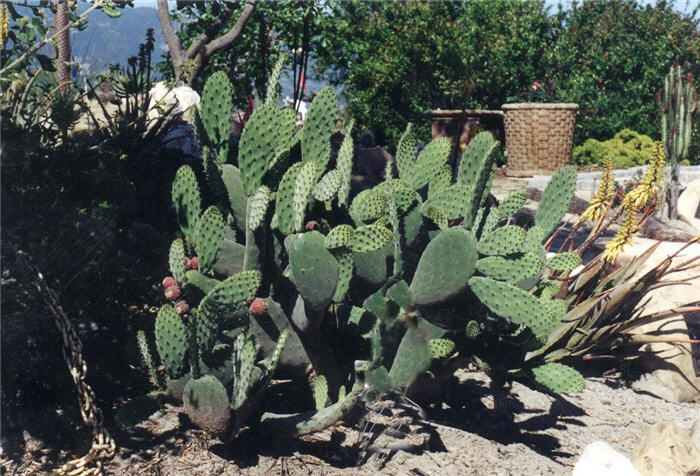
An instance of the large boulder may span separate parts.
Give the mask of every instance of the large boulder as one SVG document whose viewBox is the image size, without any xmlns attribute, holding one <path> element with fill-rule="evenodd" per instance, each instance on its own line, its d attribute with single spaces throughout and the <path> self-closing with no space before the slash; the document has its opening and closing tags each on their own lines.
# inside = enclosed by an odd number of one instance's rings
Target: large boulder
<svg viewBox="0 0 700 476">
<path fill-rule="evenodd" d="M 653 342 L 644 345 L 641 350 L 653 358 L 643 361 L 646 367 L 660 384 L 668 388 L 671 392 L 653 392 L 658 396 L 674 402 L 700 401 L 700 377 L 696 375 L 693 359 L 691 344 L 682 342 L 669 343 Z M 663 281 L 684 281 L 683 284 L 660 287 L 649 292 L 645 301 L 643 315 L 649 315 L 661 311 L 673 309 L 700 301 L 700 263 L 695 263 L 687 269 L 669 275 Z M 661 242 L 659 246 L 640 269 L 637 276 L 641 276 L 665 259 L 687 245 L 685 249 L 674 258 L 671 266 L 678 266 L 693 257 L 700 256 L 700 243 Z M 688 328 L 684 316 L 672 316 L 665 320 L 641 326 L 635 332 L 642 334 L 656 333 L 666 339 L 675 339 L 688 342 L 689 336 Z M 632 244 L 618 257 L 618 264 L 623 264 L 638 257 L 657 241 L 634 237 Z"/>
<path fill-rule="evenodd" d="M 180 86 L 172 88 L 168 86 L 163 82 L 157 82 L 150 91 L 149 120 L 157 119 L 162 113 L 168 113 L 172 116 L 183 114 L 191 108 L 200 104 L 200 97 L 198 93 L 188 86 Z"/>
<path fill-rule="evenodd" d="M 698 443 L 700 439 L 700 420 L 698 420 L 691 431 L 680 428 L 669 421 L 660 422 L 652 427 L 644 438 L 639 443 L 631 459 L 634 466 L 643 476 L 683 476 L 700 474 L 700 447 Z"/>
<path fill-rule="evenodd" d="M 679 219 L 691 225 L 696 231 L 696 233 L 700 233 L 700 179 L 689 182 L 684 191 L 680 194 L 677 206 Z"/>
</svg>

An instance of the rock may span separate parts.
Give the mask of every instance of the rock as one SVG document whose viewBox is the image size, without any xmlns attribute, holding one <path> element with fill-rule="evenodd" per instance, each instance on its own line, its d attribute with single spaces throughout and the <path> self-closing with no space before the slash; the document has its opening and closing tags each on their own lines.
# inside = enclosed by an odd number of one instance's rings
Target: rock
<svg viewBox="0 0 700 476">
<path fill-rule="evenodd" d="M 670 401 L 677 402 L 700 401 L 700 379 L 695 372 L 691 344 L 655 342 L 643 345 L 639 351 L 650 357 L 645 358 L 642 363 L 662 385 L 671 390 L 673 398 L 666 392 L 650 392 Z M 675 273 L 663 280 L 681 281 L 686 280 L 685 284 L 661 287 L 650 291 L 646 297 L 642 316 L 691 304 L 700 297 L 700 268 L 697 264 L 688 269 Z M 688 247 L 674 259 L 671 266 L 678 265 L 695 256 L 700 256 L 700 243 L 689 244 L 676 242 L 662 242 L 637 273 L 638 277 L 650 270 L 666 258 L 685 246 Z M 651 334 L 655 333 L 668 339 L 689 339 L 688 327 L 683 316 L 674 316 L 661 321 L 640 326 L 633 332 L 641 334 Z M 618 264 L 622 265 L 636 258 L 656 242 L 648 239 L 634 238 L 632 244 L 618 257 Z M 689 313 L 688 319 L 694 319 Z"/>
<path fill-rule="evenodd" d="M 150 91 L 150 97 L 149 112 L 148 116 L 149 120 L 156 119 L 162 114 L 159 110 L 172 116 L 176 115 L 183 114 L 193 106 L 198 106 L 200 103 L 200 95 L 188 86 L 180 86 L 173 88 L 168 87 L 164 82 L 157 82 Z"/>
<path fill-rule="evenodd" d="M 600 440 L 589 444 L 585 447 L 583 452 L 573 469 L 572 476 L 639 476 L 640 474 L 629 459 L 617 451 L 604 441 Z"/>
<path fill-rule="evenodd" d="M 700 233 L 700 179 L 689 182 L 686 188 L 679 196 L 677 205 L 679 218 L 693 227 L 696 231 L 696 233 Z"/>
<path fill-rule="evenodd" d="M 201 164 L 201 152 L 198 143 L 196 139 L 194 130 L 190 124 L 186 123 L 181 123 L 173 125 L 165 135 L 162 140 L 162 147 L 165 151 L 182 153 L 185 163 L 192 165 Z"/>
<path fill-rule="evenodd" d="M 680 220 L 661 221 L 654 217 L 649 217 L 644 224 L 641 230 L 641 236 L 656 240 L 683 242 L 687 242 L 691 240 L 698 234 L 697 230 L 685 222 Z"/>
<path fill-rule="evenodd" d="M 631 459 L 633 464 L 643 476 L 680 476 L 700 474 L 700 448 L 696 443 L 690 431 L 677 427 L 670 421 L 665 421 L 654 425 L 640 442 L 635 450 Z M 700 420 L 692 427 L 696 429 Z"/>
</svg>

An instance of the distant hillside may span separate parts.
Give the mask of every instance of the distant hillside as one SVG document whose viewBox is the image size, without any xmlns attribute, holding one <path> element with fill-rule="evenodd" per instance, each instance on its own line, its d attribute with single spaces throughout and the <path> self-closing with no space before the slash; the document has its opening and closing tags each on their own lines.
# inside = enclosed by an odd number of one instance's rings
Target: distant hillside
<svg viewBox="0 0 700 476">
<path fill-rule="evenodd" d="M 90 75 L 106 70 L 109 64 L 118 64 L 125 65 L 128 58 L 137 54 L 139 46 L 145 39 L 147 29 L 152 28 L 155 34 L 156 42 L 153 54 L 153 63 L 161 62 L 161 55 L 168 51 L 160 31 L 160 26 L 155 9 L 144 7 L 128 8 L 123 8 L 121 17 L 112 19 L 100 11 L 95 11 L 89 15 L 89 27 L 83 31 L 72 30 L 72 52 L 75 59 L 84 65 Z"/>
</svg>

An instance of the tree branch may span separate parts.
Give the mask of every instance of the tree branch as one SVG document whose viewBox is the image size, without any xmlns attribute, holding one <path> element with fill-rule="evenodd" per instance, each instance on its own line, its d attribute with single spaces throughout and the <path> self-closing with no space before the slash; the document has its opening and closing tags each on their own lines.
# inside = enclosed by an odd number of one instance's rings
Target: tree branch
<svg viewBox="0 0 700 476">
<path fill-rule="evenodd" d="M 173 63 L 177 68 L 182 57 L 183 49 L 181 42 L 173 27 L 168 9 L 167 0 L 158 0 L 157 5 L 158 15 L 161 26 L 162 32 L 165 38 Z"/>
<path fill-rule="evenodd" d="M 248 19 L 252 14 L 256 7 L 258 0 L 249 0 L 240 16 L 231 29 L 225 34 L 213 40 L 204 46 L 204 56 L 207 58 L 217 51 L 228 46 L 229 45 L 239 38 Z M 166 0 L 158 0 L 162 2 Z"/>
<path fill-rule="evenodd" d="M 211 26 L 207 30 L 207 31 L 199 35 L 193 42 L 190 47 L 186 50 L 185 54 L 187 58 L 194 58 L 202 47 L 223 28 L 233 14 L 233 8 L 227 7 L 217 20 L 213 22 Z"/>
</svg>

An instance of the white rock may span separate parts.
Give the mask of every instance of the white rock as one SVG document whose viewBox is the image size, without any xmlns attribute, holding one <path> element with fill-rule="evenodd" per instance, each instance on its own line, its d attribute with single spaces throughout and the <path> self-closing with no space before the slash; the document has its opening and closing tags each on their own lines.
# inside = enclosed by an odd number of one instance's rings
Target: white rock
<svg viewBox="0 0 700 476">
<path fill-rule="evenodd" d="M 188 86 L 180 86 L 173 88 L 168 87 L 164 82 L 159 82 L 150 90 L 150 95 L 151 101 L 149 105 L 149 119 L 156 119 L 160 114 L 158 108 L 167 113 L 174 105 L 171 115 L 182 114 L 193 106 L 198 106 L 200 102 L 200 97 L 198 93 Z"/>
<path fill-rule="evenodd" d="M 656 424 L 651 428 L 646 436 L 642 438 L 632 457 L 633 465 L 645 476 L 683 476 L 700 474 L 700 449 L 695 442 L 691 431 L 678 427 L 670 421 L 665 421 Z"/>
<path fill-rule="evenodd" d="M 627 457 L 617 451 L 605 441 L 600 440 L 589 444 L 584 449 L 572 472 L 572 476 L 641 476 Z"/>
<path fill-rule="evenodd" d="M 680 194 L 677 205 L 679 218 L 694 227 L 700 233 L 700 218 L 697 216 L 700 211 L 700 180 L 694 180 L 689 182 L 684 191 Z"/>
</svg>

